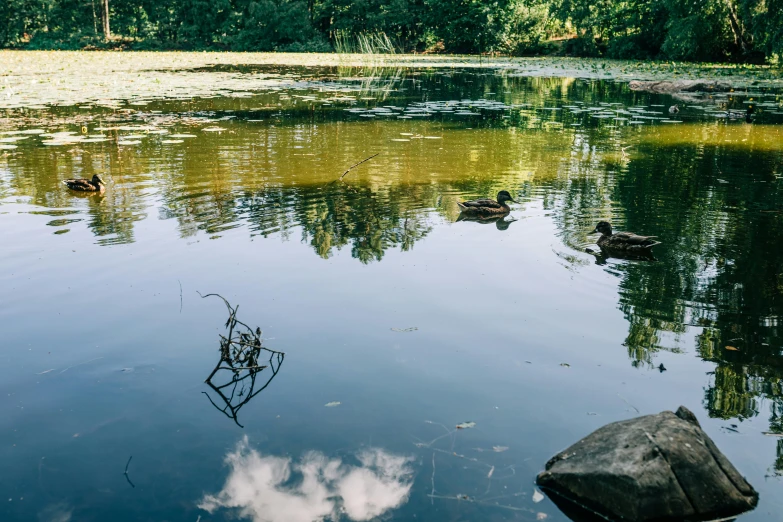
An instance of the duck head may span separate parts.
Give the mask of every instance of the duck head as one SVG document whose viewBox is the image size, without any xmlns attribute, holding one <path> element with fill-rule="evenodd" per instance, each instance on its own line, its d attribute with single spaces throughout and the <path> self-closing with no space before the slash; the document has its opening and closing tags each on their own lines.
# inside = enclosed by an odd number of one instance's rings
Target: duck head
<svg viewBox="0 0 783 522">
<path fill-rule="evenodd" d="M 105 187 L 105 183 L 100 176 L 96 174 L 96 175 L 93 176 L 91 181 L 93 185 L 99 186 L 104 185 Z"/>
<path fill-rule="evenodd" d="M 600 221 L 595 228 L 591 233 L 601 233 L 602 235 L 611 236 L 612 234 L 612 228 L 610 223 L 605 221 Z"/>
<path fill-rule="evenodd" d="M 516 203 L 516 202 L 511 196 L 509 192 L 505 190 L 501 190 L 498 194 L 497 197 L 497 201 L 502 204 L 506 202 L 506 201 L 510 201 Z"/>
</svg>

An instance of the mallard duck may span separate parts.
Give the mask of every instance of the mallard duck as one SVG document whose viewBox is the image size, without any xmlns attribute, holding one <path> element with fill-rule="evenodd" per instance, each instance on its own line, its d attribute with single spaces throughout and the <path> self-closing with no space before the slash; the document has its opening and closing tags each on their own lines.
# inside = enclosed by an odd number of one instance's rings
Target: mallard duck
<svg viewBox="0 0 783 522">
<path fill-rule="evenodd" d="M 680 112 L 680 109 L 678 104 L 675 104 L 669 108 L 669 113 L 672 114 L 676 114 Z"/>
<path fill-rule="evenodd" d="M 754 118 L 755 112 L 755 106 L 749 105 L 745 112 L 734 110 L 729 109 L 725 111 L 716 114 L 719 117 L 724 117 L 728 119 L 742 119 L 744 118 L 747 123 L 752 123 Z"/>
<path fill-rule="evenodd" d="M 632 254 L 648 254 L 651 248 L 661 243 L 653 239 L 657 236 L 642 236 L 628 232 L 613 232 L 611 224 L 605 221 L 601 221 L 596 226 L 592 233 L 602 233 L 601 237 L 596 241 L 601 250 L 624 252 Z"/>
<path fill-rule="evenodd" d="M 505 190 L 501 190 L 497 196 L 497 201 L 490 199 L 481 199 L 462 202 L 457 202 L 462 213 L 475 216 L 480 215 L 488 216 L 495 215 L 504 215 L 509 213 L 511 209 L 505 202 L 507 201 L 516 202 L 511 196 L 509 192 Z"/>
<path fill-rule="evenodd" d="M 103 192 L 105 189 L 105 184 L 101 177 L 97 174 L 92 177 L 92 180 L 82 179 L 68 179 L 62 181 L 69 189 L 80 192 Z"/>
</svg>

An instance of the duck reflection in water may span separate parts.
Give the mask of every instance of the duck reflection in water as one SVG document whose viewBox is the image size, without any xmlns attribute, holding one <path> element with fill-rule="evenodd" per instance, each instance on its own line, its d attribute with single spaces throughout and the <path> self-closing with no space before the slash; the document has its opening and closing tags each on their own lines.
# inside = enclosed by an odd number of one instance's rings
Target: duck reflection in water
<svg viewBox="0 0 783 522">
<path fill-rule="evenodd" d="M 208 392 L 203 392 L 215 408 L 234 421 L 239 427 L 244 427 L 238 420 L 239 410 L 253 398 L 268 387 L 281 368 L 285 354 L 262 346 L 261 332 L 260 328 L 253 329 L 236 318 L 238 307 L 234 308 L 221 296 L 214 294 L 208 294 L 202 297 L 216 296 L 221 298 L 228 308 L 229 316 L 226 325 L 228 336 L 220 335 L 220 359 L 205 382 L 217 396 L 215 401 Z M 257 377 L 268 368 L 267 379 Z M 265 364 L 260 363 L 267 354 L 269 357 Z"/>
<path fill-rule="evenodd" d="M 658 261 L 651 252 L 631 253 L 620 251 L 609 251 L 601 249 L 595 249 L 587 247 L 584 252 L 591 254 L 595 257 L 595 263 L 598 265 L 606 265 L 609 259 L 619 259 L 637 261 Z"/>
<path fill-rule="evenodd" d="M 483 224 L 495 224 L 497 229 L 503 231 L 507 230 L 512 223 L 519 220 L 512 218 L 506 219 L 507 215 L 484 216 L 467 214 L 463 212 L 457 218 L 456 222 L 464 221 L 475 222 Z"/>
<path fill-rule="evenodd" d="M 245 436 L 224 459 L 231 470 L 222 490 L 216 494 L 206 494 L 197 506 L 212 515 L 222 508 L 233 510 L 238 517 L 256 522 L 284 521 L 289 522 L 309 522 L 346 519 L 357 521 L 374 520 L 401 506 L 407 501 L 412 485 L 411 458 L 395 455 L 377 448 L 364 449 L 355 456 L 356 463 L 346 462 L 340 458 L 331 458 L 314 451 L 308 452 L 296 463 L 289 457 L 266 456 L 251 448 Z"/>
</svg>

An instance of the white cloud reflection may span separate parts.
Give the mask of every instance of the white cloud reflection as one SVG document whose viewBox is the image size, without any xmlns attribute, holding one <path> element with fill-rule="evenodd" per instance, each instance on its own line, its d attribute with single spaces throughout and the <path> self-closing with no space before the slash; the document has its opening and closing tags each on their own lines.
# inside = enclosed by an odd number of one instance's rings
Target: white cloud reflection
<svg viewBox="0 0 783 522">
<path fill-rule="evenodd" d="M 356 521 L 370 520 L 400 506 L 407 500 L 412 484 L 409 458 L 389 454 L 379 449 L 364 450 L 357 457 L 361 466 L 346 464 L 339 459 L 329 459 L 318 452 L 308 452 L 297 464 L 288 458 L 261 455 L 250 447 L 245 436 L 225 459 L 231 470 L 223 489 L 215 495 L 205 495 L 197 506 L 211 513 L 220 508 L 236 509 L 241 517 L 251 519 L 255 522 L 311 522 L 329 519 L 336 520 L 343 516 Z"/>
</svg>

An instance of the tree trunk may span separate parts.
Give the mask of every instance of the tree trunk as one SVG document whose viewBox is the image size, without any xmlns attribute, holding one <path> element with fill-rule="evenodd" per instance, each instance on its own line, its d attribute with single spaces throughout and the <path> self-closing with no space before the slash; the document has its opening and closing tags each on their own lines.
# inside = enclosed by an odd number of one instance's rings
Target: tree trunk
<svg viewBox="0 0 783 522">
<path fill-rule="evenodd" d="M 94 33 L 97 37 L 98 33 L 97 20 L 97 15 L 95 7 L 95 1 L 91 0 L 92 12 L 93 16 L 94 28 Z"/>
<path fill-rule="evenodd" d="M 102 12 L 104 36 L 108 41 L 111 37 L 110 25 L 109 4 L 109 0 L 103 0 L 103 14 Z"/>
<path fill-rule="evenodd" d="M 731 0 L 726 0 L 730 24 L 736 45 L 740 48 L 742 52 L 746 54 L 750 51 L 749 44 L 744 35 L 744 31 L 740 21 L 735 7 Z"/>
</svg>

